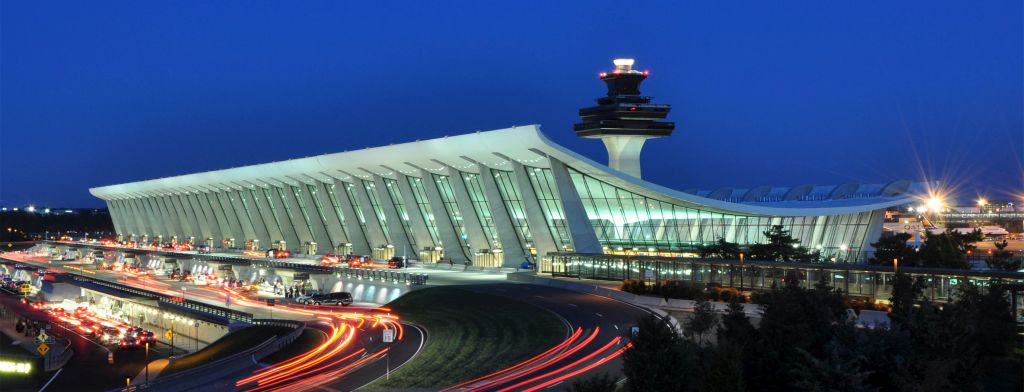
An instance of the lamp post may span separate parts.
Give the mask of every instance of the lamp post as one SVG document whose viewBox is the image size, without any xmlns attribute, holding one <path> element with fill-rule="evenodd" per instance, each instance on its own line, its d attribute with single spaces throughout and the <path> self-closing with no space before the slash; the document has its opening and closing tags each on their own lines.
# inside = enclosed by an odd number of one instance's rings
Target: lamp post
<svg viewBox="0 0 1024 392">
<path fill-rule="evenodd" d="M 739 254 L 740 276 L 740 291 L 742 292 L 744 288 L 744 253 L 740 252 Z"/>
<path fill-rule="evenodd" d="M 149 342 L 145 342 L 145 351 L 146 371 L 146 376 L 145 381 L 148 385 L 149 377 L 149 362 L 148 358 L 149 348 Z"/>
<path fill-rule="evenodd" d="M 898 272 L 898 259 L 896 258 L 893 259 L 893 264 L 894 274 L 897 274 Z"/>
</svg>

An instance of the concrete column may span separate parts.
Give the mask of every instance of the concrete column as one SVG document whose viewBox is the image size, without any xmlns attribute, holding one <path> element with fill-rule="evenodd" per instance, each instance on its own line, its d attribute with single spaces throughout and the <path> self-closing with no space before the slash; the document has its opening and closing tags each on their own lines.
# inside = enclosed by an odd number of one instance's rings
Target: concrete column
<svg viewBox="0 0 1024 392">
<path fill-rule="evenodd" d="M 196 238 L 198 241 L 202 235 L 202 231 L 194 211 L 185 199 L 186 194 L 177 194 L 172 196 L 172 200 L 179 210 L 180 210 L 187 221 L 190 229 L 188 235 Z"/>
<path fill-rule="evenodd" d="M 642 136 L 606 136 L 601 138 L 605 145 L 609 156 L 609 167 L 640 179 L 641 177 L 641 167 L 639 158 L 643 146 L 647 138 Z"/>
<path fill-rule="evenodd" d="M 462 177 L 462 173 L 452 167 L 447 168 L 449 182 L 451 186 L 460 210 L 460 215 L 462 218 L 468 235 L 472 253 L 482 249 L 492 249 L 495 247 L 491 243 L 492 239 L 488 238 L 483 230 L 476 211 Z M 472 258 L 472 254 L 468 255 Z"/>
<path fill-rule="evenodd" d="M 289 215 L 289 211 L 282 197 L 282 192 L 284 189 L 278 186 L 271 185 L 269 189 L 270 197 L 268 201 L 273 206 L 272 211 L 276 216 L 279 223 L 288 248 L 293 250 L 298 249 L 303 244 L 299 237 L 294 223 Z"/>
<path fill-rule="evenodd" d="M 110 216 L 114 227 L 114 231 L 119 234 L 123 234 L 124 230 L 123 225 L 121 219 L 121 215 L 116 205 L 115 204 L 115 200 L 105 200 L 108 210 Z"/>
<path fill-rule="evenodd" d="M 317 202 L 313 199 L 314 195 L 310 190 L 312 186 L 314 193 L 317 189 L 315 185 L 300 183 L 299 201 L 305 208 L 306 214 L 309 218 L 309 224 L 312 230 L 312 235 L 318 245 L 318 253 L 333 253 L 335 245 L 341 242 L 336 237 L 332 237 L 328 231 L 324 221 L 328 211 L 325 210 L 321 216 Z"/>
<path fill-rule="evenodd" d="M 115 231 L 119 234 L 125 237 L 136 229 L 133 228 L 133 221 L 131 216 L 124 207 L 120 199 L 114 199 L 107 201 L 109 209 L 111 208 L 113 218 L 113 211 L 116 210 L 118 217 L 114 218 L 115 227 Z"/>
<path fill-rule="evenodd" d="M 401 218 L 394 203 L 391 198 L 387 185 L 381 176 L 375 174 L 372 175 L 374 188 L 381 206 L 382 211 L 388 224 L 389 233 L 395 248 L 396 255 L 404 255 L 412 259 L 419 259 L 416 245 L 408 237 L 402 224 Z"/>
<path fill-rule="evenodd" d="M 370 201 L 366 188 L 358 178 L 354 178 L 355 182 L 348 190 L 355 196 L 364 217 L 368 239 L 372 241 L 371 248 L 377 247 L 385 244 L 389 241 L 384 237 L 382 228 Z"/>
<path fill-rule="evenodd" d="M 479 176 L 481 186 L 486 194 L 488 207 L 490 208 L 491 215 L 496 227 L 503 252 L 503 267 L 516 267 L 525 260 L 524 246 L 517 233 L 506 206 L 495 181 L 494 175 L 488 167 L 478 164 L 481 171 Z"/>
<path fill-rule="evenodd" d="M 261 244 L 261 247 L 268 249 L 273 245 L 274 241 L 283 240 L 287 241 L 284 236 L 276 218 L 268 203 L 267 197 L 264 191 L 265 189 L 260 187 L 250 188 L 250 195 L 256 194 L 253 198 L 253 203 L 262 219 L 269 235 L 269 241 L 265 244 Z"/>
<path fill-rule="evenodd" d="M 135 234 L 140 236 L 143 234 L 151 233 L 152 231 L 148 224 L 148 217 L 143 212 L 137 202 L 139 200 L 132 198 L 124 199 L 124 202 L 127 208 L 131 213 L 137 223 L 138 231 L 130 234 Z"/>
<path fill-rule="evenodd" d="M 333 182 L 334 187 L 333 192 L 341 207 L 350 241 L 353 245 L 353 252 L 362 255 L 367 255 L 371 254 L 371 246 L 370 241 L 360 225 L 359 220 L 354 207 L 351 202 L 347 189 L 348 184 L 336 179 Z"/>
<path fill-rule="evenodd" d="M 309 226 L 306 221 L 295 194 L 294 190 L 291 185 L 282 183 L 282 189 L 284 204 L 287 208 L 298 238 L 300 242 L 293 249 L 298 250 L 300 246 L 308 242 L 316 242 Z"/>
<path fill-rule="evenodd" d="M 175 195 L 164 195 L 165 204 L 174 214 L 177 218 L 178 223 L 182 230 L 177 234 L 179 237 L 179 241 L 193 235 L 194 232 L 184 211 L 181 207 L 175 200 Z"/>
<path fill-rule="evenodd" d="M 324 225 L 328 236 L 332 241 L 332 245 L 335 247 L 344 243 L 351 243 L 349 236 L 346 232 L 346 229 L 339 215 L 339 211 L 336 210 L 329 194 L 330 190 L 328 189 L 329 185 L 323 182 L 317 181 L 315 187 L 315 193 L 310 194 L 316 203 L 318 201 L 323 210 L 323 216 L 326 221 Z"/>
<path fill-rule="evenodd" d="M 177 235 L 183 231 L 179 226 L 180 224 L 177 216 L 174 215 L 165 204 L 164 198 L 162 195 L 152 196 L 151 200 L 159 215 L 158 215 L 166 229 L 164 235 L 164 241 L 168 241 L 172 236 Z"/>
<path fill-rule="evenodd" d="M 566 165 L 560 161 L 549 157 L 552 174 L 557 186 L 563 209 L 575 251 L 579 253 L 602 253 L 603 251 L 596 234 L 568 172 Z"/>
<path fill-rule="evenodd" d="M 216 246 L 220 246 L 220 241 L 226 239 L 234 237 L 227 222 L 222 208 L 220 205 L 216 195 L 208 191 L 199 194 L 198 196 L 201 202 L 216 222 L 218 229 L 217 235 L 213 236 Z"/>
<path fill-rule="evenodd" d="M 424 173 L 424 178 L 416 178 L 423 186 L 435 221 L 446 258 L 450 258 L 455 262 L 464 264 L 471 259 L 472 253 L 465 248 L 458 232 L 455 227 L 456 223 L 452 221 L 445 207 L 439 190 L 436 183 L 431 174 L 423 170 L 420 171 Z"/>
<path fill-rule="evenodd" d="M 184 200 L 188 203 L 195 215 L 200 228 L 200 236 L 197 236 L 197 241 L 202 242 L 207 238 L 211 238 L 215 237 L 215 233 L 219 232 L 219 228 L 216 228 L 216 222 L 209 214 L 210 212 L 202 206 L 199 198 L 203 196 L 193 191 L 184 195 Z"/>
<path fill-rule="evenodd" d="M 558 251 L 558 245 L 557 245 L 536 193 L 530 180 L 530 174 L 525 166 L 520 163 L 510 159 L 512 163 L 513 169 L 512 173 L 513 179 L 519 190 L 522 198 L 528 224 L 530 228 L 531 232 L 538 255 L 544 255 L 550 252 Z"/>
<path fill-rule="evenodd" d="M 265 248 L 273 243 L 267 222 L 265 222 L 255 200 L 253 200 L 251 192 L 252 189 L 243 187 L 241 190 L 237 191 L 238 202 L 242 204 L 243 210 L 252 227 L 255 238 L 259 240 L 261 248 Z"/>
<path fill-rule="evenodd" d="M 395 173 L 398 177 L 396 182 L 399 194 L 403 201 L 409 217 L 410 230 L 416 243 L 420 248 L 437 246 L 440 244 L 434 244 L 423 216 L 409 182 L 409 177 L 399 173 Z"/>
<path fill-rule="evenodd" d="M 244 243 L 246 237 L 241 224 L 236 213 L 224 191 L 218 190 L 210 194 L 212 201 L 221 213 L 226 223 L 230 233 L 230 238 L 235 238 L 235 247 L 241 247 Z"/>
<path fill-rule="evenodd" d="M 163 235 L 167 235 L 168 231 L 166 224 L 154 202 L 152 196 L 147 196 L 139 199 L 140 205 L 142 205 L 145 212 L 150 219 L 151 224 L 150 228 L 152 232 L 146 233 L 153 237 Z"/>
<path fill-rule="evenodd" d="M 228 214 L 234 214 L 235 220 L 239 223 L 243 237 L 236 239 L 238 246 L 244 246 L 245 241 L 252 239 L 257 239 L 257 235 L 249 216 L 246 211 L 241 200 L 239 198 L 237 190 L 232 189 L 224 192 L 223 199 L 233 211 Z"/>
</svg>

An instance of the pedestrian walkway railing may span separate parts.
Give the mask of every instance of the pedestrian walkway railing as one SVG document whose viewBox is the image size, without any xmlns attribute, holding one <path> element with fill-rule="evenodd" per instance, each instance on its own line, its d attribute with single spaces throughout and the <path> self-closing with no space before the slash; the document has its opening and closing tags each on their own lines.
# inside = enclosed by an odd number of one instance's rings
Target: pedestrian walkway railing
<svg viewBox="0 0 1024 392">
<path fill-rule="evenodd" d="M 79 281 L 87 282 L 146 298 L 156 300 L 163 306 L 187 311 L 204 313 L 214 316 L 224 318 L 230 320 L 251 323 L 253 319 L 253 314 L 186 299 L 182 297 L 175 297 L 131 286 L 91 277 L 76 275 L 72 278 Z"/>
<path fill-rule="evenodd" d="M 421 273 L 409 273 L 390 270 L 359 268 L 350 268 L 346 266 L 326 266 L 265 259 L 205 254 L 190 254 L 152 249 L 136 249 L 84 243 L 80 244 L 71 244 L 56 242 L 44 241 L 52 245 L 83 247 L 106 250 L 115 250 L 138 254 L 154 254 L 172 258 L 188 258 L 205 261 L 262 268 L 286 269 L 295 271 L 319 274 L 328 274 L 339 273 L 352 278 L 411 285 L 427 285 L 428 275 Z"/>
</svg>

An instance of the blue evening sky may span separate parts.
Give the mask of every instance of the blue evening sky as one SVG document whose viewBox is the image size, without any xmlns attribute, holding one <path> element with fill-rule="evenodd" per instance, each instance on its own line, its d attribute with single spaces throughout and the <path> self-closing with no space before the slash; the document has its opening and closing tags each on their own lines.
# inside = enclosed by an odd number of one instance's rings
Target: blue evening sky
<svg viewBox="0 0 1024 392">
<path fill-rule="evenodd" d="M 610 69 L 612 57 L 635 56 L 639 68 L 652 70 L 642 92 L 673 106 L 674 136 L 648 143 L 643 159 L 646 179 L 675 188 L 887 182 L 896 179 L 934 179 L 955 186 L 961 195 L 1005 199 L 1024 192 L 1024 34 L 1022 1 L 517 1 L 403 2 L 169 1 L 0 1 L 0 205 L 98 206 L 103 203 L 86 192 L 91 187 L 534 123 L 554 140 L 599 161 L 607 160 L 600 141 L 576 139 L 572 130 L 578 110 L 605 92 L 597 72 Z"/>
</svg>

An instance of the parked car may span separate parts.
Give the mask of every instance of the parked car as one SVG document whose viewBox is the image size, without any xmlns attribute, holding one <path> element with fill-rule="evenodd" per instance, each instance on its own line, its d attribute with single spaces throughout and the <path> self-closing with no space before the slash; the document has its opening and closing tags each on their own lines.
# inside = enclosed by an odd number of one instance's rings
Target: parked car
<svg viewBox="0 0 1024 392">
<path fill-rule="evenodd" d="M 335 305 L 348 306 L 353 302 L 353 298 L 351 294 L 347 292 L 334 292 L 334 293 L 314 295 L 304 303 L 314 305 Z"/>
<path fill-rule="evenodd" d="M 197 253 L 202 254 L 207 254 L 212 253 L 212 248 L 208 245 L 204 244 L 196 247 L 196 249 Z"/>
</svg>

